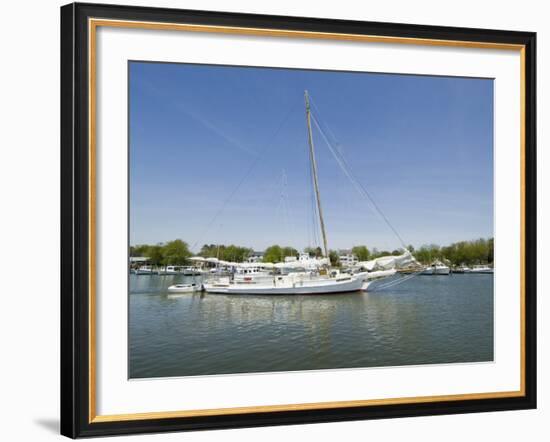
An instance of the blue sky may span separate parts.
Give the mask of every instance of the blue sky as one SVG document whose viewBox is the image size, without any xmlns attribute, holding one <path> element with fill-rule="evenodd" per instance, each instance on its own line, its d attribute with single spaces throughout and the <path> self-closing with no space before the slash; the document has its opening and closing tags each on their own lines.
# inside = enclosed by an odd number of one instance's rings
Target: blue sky
<svg viewBox="0 0 550 442">
<path fill-rule="evenodd" d="M 181 238 L 197 251 L 203 243 L 232 243 L 260 250 L 275 243 L 301 248 L 318 243 L 313 226 L 304 101 L 304 89 L 308 89 L 316 112 L 358 178 L 405 241 L 417 247 L 428 243 L 447 244 L 457 241 L 493 236 L 493 80 L 480 79 L 281 69 L 131 62 L 129 66 L 130 84 L 130 244 L 154 243 Z M 397 238 L 341 171 L 315 126 L 314 136 L 319 172 L 319 181 L 329 246 L 336 249 L 362 244 L 381 249 L 394 249 L 401 246 Z"/>
</svg>

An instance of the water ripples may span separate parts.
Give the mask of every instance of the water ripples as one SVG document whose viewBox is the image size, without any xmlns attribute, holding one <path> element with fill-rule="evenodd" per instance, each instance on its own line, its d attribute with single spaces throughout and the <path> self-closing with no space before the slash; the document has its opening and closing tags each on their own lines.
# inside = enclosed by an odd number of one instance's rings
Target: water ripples
<svg viewBox="0 0 550 442">
<path fill-rule="evenodd" d="M 131 276 L 129 344 L 130 377 L 157 377 L 361 367 L 485 361 L 493 360 L 493 275 L 456 275 L 448 277 L 418 277 L 387 291 L 335 295 L 293 296 L 208 295 L 195 293 L 175 298 L 168 297 L 166 288 L 183 277 Z"/>
</svg>

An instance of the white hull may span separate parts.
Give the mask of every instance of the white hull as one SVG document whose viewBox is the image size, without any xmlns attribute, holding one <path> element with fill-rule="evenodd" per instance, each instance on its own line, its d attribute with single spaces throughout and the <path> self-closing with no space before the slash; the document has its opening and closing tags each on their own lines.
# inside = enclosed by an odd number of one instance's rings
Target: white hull
<svg viewBox="0 0 550 442">
<path fill-rule="evenodd" d="M 449 275 L 450 273 L 450 268 L 445 266 L 438 266 L 436 267 L 430 267 L 425 270 L 420 274 L 424 275 Z"/>
<path fill-rule="evenodd" d="M 158 274 L 158 272 L 148 268 L 139 268 L 134 271 L 134 274 L 139 275 L 153 275 Z"/>
<path fill-rule="evenodd" d="M 201 290 L 201 286 L 196 284 L 178 284 L 171 286 L 168 288 L 168 292 L 173 293 L 191 293 L 196 292 Z"/>
<path fill-rule="evenodd" d="M 342 293 L 353 292 L 361 290 L 363 285 L 363 279 L 351 277 L 340 279 L 322 279 L 300 280 L 294 281 L 286 280 L 271 282 L 270 284 L 264 283 L 236 284 L 223 282 L 204 284 L 205 291 L 209 293 L 228 294 L 277 295 L 298 295 L 321 294 Z"/>
<path fill-rule="evenodd" d="M 474 268 L 470 270 L 469 273 L 476 274 L 493 274 L 494 272 L 495 271 L 491 268 Z"/>
<path fill-rule="evenodd" d="M 184 267 L 181 273 L 185 276 L 197 276 L 202 274 L 203 272 L 200 268 L 190 267 Z"/>
<path fill-rule="evenodd" d="M 362 280 L 363 284 L 360 290 L 367 291 L 369 286 L 375 281 L 379 281 L 393 276 L 398 272 L 394 269 L 384 270 L 368 272 L 363 272 L 355 274 L 354 276 Z"/>
</svg>

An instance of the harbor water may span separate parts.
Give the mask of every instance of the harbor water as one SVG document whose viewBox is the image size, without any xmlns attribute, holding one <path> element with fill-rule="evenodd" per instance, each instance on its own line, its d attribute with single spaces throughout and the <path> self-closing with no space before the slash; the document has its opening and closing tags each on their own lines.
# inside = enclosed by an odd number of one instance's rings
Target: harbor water
<svg viewBox="0 0 550 442">
<path fill-rule="evenodd" d="M 193 278 L 177 275 L 130 275 L 129 312 L 129 378 L 140 378 L 348 368 L 493 361 L 493 274 L 459 274 L 450 276 L 418 276 L 396 286 L 384 290 L 343 294 L 298 296 L 220 295 L 201 293 L 170 295 L 167 290 L 170 285 L 181 282 L 193 282 Z"/>
</svg>

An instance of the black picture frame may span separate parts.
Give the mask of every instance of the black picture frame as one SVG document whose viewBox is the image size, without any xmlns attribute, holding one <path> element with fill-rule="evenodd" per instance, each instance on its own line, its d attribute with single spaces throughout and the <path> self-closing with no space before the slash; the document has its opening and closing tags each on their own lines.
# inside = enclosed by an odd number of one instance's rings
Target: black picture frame
<svg viewBox="0 0 550 442">
<path fill-rule="evenodd" d="M 525 32 L 321 19 L 157 8 L 73 3 L 61 8 L 61 434 L 72 438 L 109 435 L 244 427 L 447 414 L 536 408 L 536 33 Z M 88 140 L 89 136 L 89 44 L 88 18 L 97 18 L 168 23 L 179 23 L 264 29 L 276 29 L 322 33 L 334 33 L 519 45 L 524 47 L 525 112 L 524 117 L 524 281 L 524 395 L 520 396 L 350 407 L 219 415 L 213 416 L 158 418 L 97 422 L 90 419 L 90 306 L 89 302 L 90 264 L 90 246 L 88 232 L 90 224 L 89 201 L 90 197 Z"/>
</svg>

